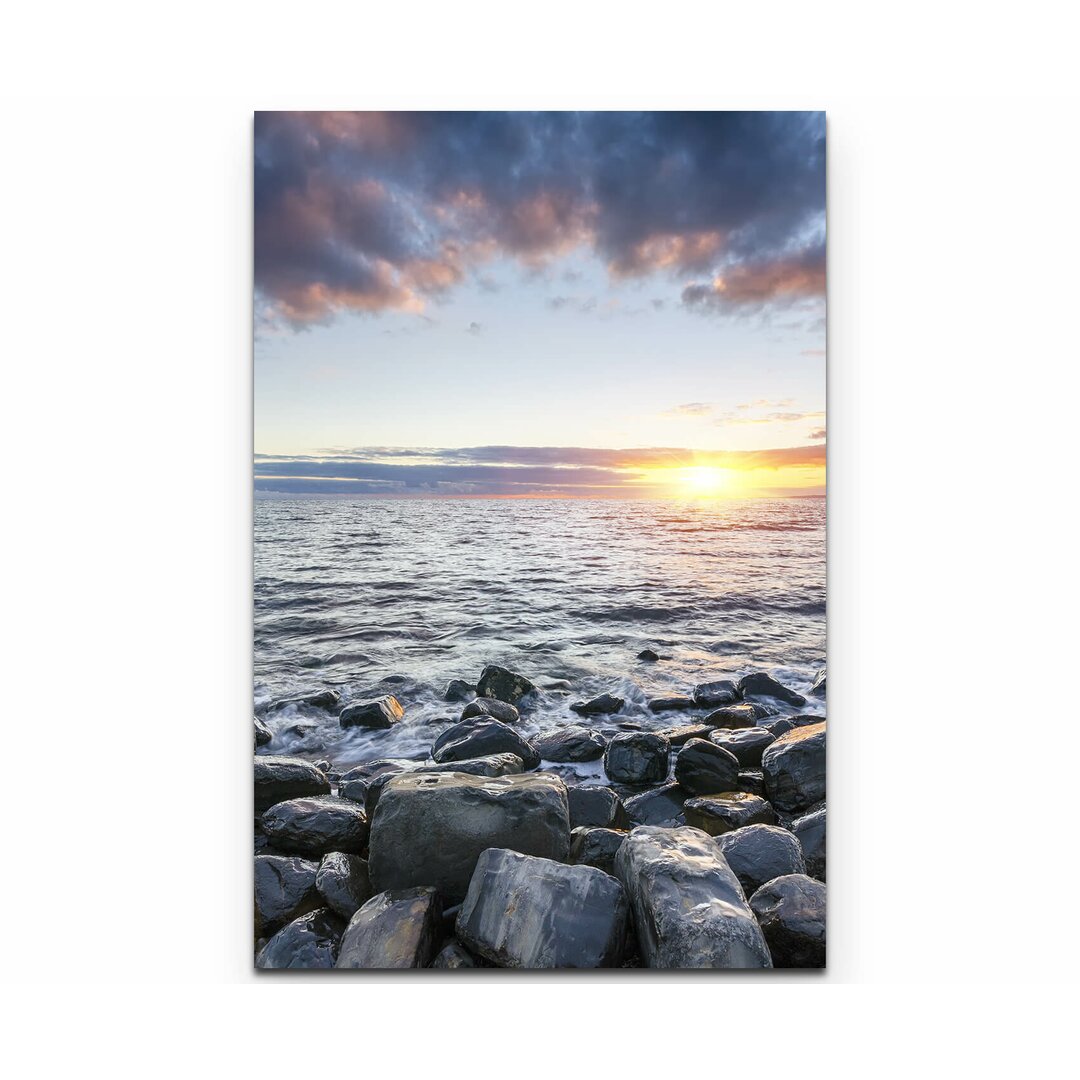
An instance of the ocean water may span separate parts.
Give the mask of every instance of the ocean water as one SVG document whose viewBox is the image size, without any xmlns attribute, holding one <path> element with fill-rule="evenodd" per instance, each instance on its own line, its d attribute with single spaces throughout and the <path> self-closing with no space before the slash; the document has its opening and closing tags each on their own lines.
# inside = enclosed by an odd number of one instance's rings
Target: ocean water
<svg viewBox="0 0 1080 1080">
<path fill-rule="evenodd" d="M 545 690 L 523 715 L 520 729 L 527 734 L 568 723 L 590 723 L 607 732 L 624 727 L 661 728 L 693 721 L 689 713 L 652 714 L 645 705 L 650 696 L 687 692 L 697 683 L 764 669 L 794 689 L 805 691 L 825 657 L 825 499 L 647 501 L 633 500 L 358 499 L 259 497 L 254 509 L 254 698 L 259 712 L 275 701 L 329 687 L 339 690 L 345 704 L 392 692 L 405 706 L 405 719 L 391 731 L 341 730 L 334 714 L 293 704 L 264 715 L 275 738 L 259 751 L 325 759 L 341 769 L 376 757 L 423 757 L 438 734 L 458 719 L 462 705 L 442 701 L 442 690 L 452 677 L 475 683 L 486 663 L 499 663 L 527 676 L 539 685 L 565 680 L 571 687 Z M 569 704 L 604 691 L 627 699 L 620 715 L 582 720 Z M 646 646 L 671 657 L 656 664 L 635 660 Z M 803 711 L 824 711 L 824 704 L 813 699 Z"/>
</svg>

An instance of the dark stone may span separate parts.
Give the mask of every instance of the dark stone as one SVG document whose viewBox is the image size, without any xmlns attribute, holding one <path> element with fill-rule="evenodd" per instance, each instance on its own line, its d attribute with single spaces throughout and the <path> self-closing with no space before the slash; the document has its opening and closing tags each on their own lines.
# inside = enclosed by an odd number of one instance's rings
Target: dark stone
<svg viewBox="0 0 1080 1080">
<path fill-rule="evenodd" d="M 785 718 L 793 728 L 810 726 L 816 724 L 824 723 L 826 719 L 825 715 L 815 714 L 807 714 L 803 713 L 790 716 Z"/>
<path fill-rule="evenodd" d="M 667 779 L 670 760 L 670 744 L 667 739 L 654 733 L 642 732 L 629 732 L 616 735 L 609 742 L 604 755 L 604 766 L 607 776 L 614 782 L 635 785 L 661 782 Z"/>
<path fill-rule="evenodd" d="M 274 847 L 285 852 L 319 857 L 331 852 L 361 853 L 366 846 L 368 835 L 368 823 L 364 810 L 353 801 L 328 795 L 289 800 L 275 804 L 262 815 L 261 824 Z"/>
<path fill-rule="evenodd" d="M 324 856 L 319 866 L 314 885 L 326 905 L 347 921 L 373 894 L 369 879 L 367 861 L 357 855 L 340 852 L 334 852 Z"/>
<path fill-rule="evenodd" d="M 254 745 L 256 749 L 260 746 L 264 745 L 271 741 L 273 734 L 266 724 L 256 716 L 254 719 Z"/>
<path fill-rule="evenodd" d="M 653 712 L 691 709 L 695 707 L 695 703 L 692 697 L 678 695 L 656 697 L 648 700 L 648 708 Z"/>
<path fill-rule="evenodd" d="M 698 830 L 686 828 L 666 829 L 645 826 L 634 829 L 623 843 L 615 860 L 615 870 L 630 899 L 642 961 L 650 968 L 680 969 L 695 968 L 771 968 L 771 960 L 761 929 L 745 901 L 741 886 L 712 839 Z"/>
<path fill-rule="evenodd" d="M 436 953 L 442 934 L 442 905 L 436 889 L 428 887 L 415 887 L 381 892 L 369 900 L 352 916 L 344 933 L 336 966 L 340 969 L 410 969 L 428 967 Z"/>
<path fill-rule="evenodd" d="M 383 789 L 371 826 L 369 870 L 373 887 L 379 891 L 423 884 L 433 885 L 450 904 L 464 897 L 479 854 L 490 847 L 503 847 L 559 861 L 565 860 L 569 846 L 569 819 L 566 786 L 556 775 L 541 773 L 486 778 L 452 773 L 411 773 L 393 778 Z"/>
<path fill-rule="evenodd" d="M 568 805 L 571 830 L 580 826 L 624 828 L 630 824 L 627 814 L 619 797 L 610 787 L 586 785 L 568 788 Z"/>
<path fill-rule="evenodd" d="M 718 680 L 707 683 L 700 684 L 694 688 L 693 697 L 696 704 L 703 707 L 713 708 L 731 705 L 739 701 L 740 696 L 735 683 L 730 680 Z"/>
<path fill-rule="evenodd" d="M 614 873 L 614 859 L 626 836 L 626 832 L 607 828 L 579 827 L 572 830 L 568 861 L 572 864 L 583 864 L 593 866 L 607 873 Z"/>
<path fill-rule="evenodd" d="M 475 959 L 461 943 L 455 938 L 446 944 L 438 954 L 430 965 L 431 969 L 450 969 L 473 968 L 477 966 Z"/>
<path fill-rule="evenodd" d="M 688 799 L 684 804 L 684 812 L 688 824 L 713 836 L 718 836 L 737 829 L 756 824 L 774 825 L 777 819 L 773 808 L 764 798 L 737 790 L 719 794 Z"/>
<path fill-rule="evenodd" d="M 577 724 L 547 731 L 535 736 L 531 742 L 543 760 L 559 763 L 592 761 L 602 757 L 608 741 L 599 733 L 589 728 Z"/>
<path fill-rule="evenodd" d="M 768 797 L 778 809 L 789 812 L 806 810 L 826 797 L 826 723 L 821 723 L 810 726 L 797 727 L 777 740 L 764 751 L 762 765 Z"/>
<path fill-rule="evenodd" d="M 466 705 L 461 715 L 461 721 L 476 717 L 489 716 L 505 723 L 517 723 L 521 718 L 518 710 L 515 706 L 494 698 L 478 697 Z"/>
<path fill-rule="evenodd" d="M 571 710 L 581 715 L 591 715 L 612 714 L 621 711 L 625 703 L 624 699 L 605 693 L 587 701 L 577 702 L 570 705 Z"/>
<path fill-rule="evenodd" d="M 750 898 L 749 903 L 762 929 L 771 952 L 774 966 L 778 968 L 823 968 L 826 964 L 826 885 L 802 874 L 791 874 L 778 877 L 763 884 Z"/>
<path fill-rule="evenodd" d="M 826 698 L 826 667 L 822 667 L 815 674 L 814 680 L 809 691 L 809 695 L 825 700 Z"/>
<path fill-rule="evenodd" d="M 791 723 L 790 719 L 782 718 L 764 726 L 767 730 L 777 738 L 794 729 L 795 725 Z"/>
<path fill-rule="evenodd" d="M 456 922 L 457 937 L 470 949 L 501 967 L 529 969 L 618 967 L 622 961 L 629 906 L 622 886 L 614 877 L 587 865 L 570 865 L 494 847 L 481 853 Z"/>
<path fill-rule="evenodd" d="M 766 728 L 756 727 L 744 729 L 719 729 L 710 736 L 712 742 L 735 756 L 740 766 L 747 767 L 760 767 L 763 751 L 775 741 L 775 737 Z"/>
<path fill-rule="evenodd" d="M 338 796 L 366 805 L 368 791 L 375 780 L 383 777 L 387 778 L 400 772 L 409 771 L 417 767 L 418 762 L 402 759 L 381 759 L 365 763 L 350 769 L 338 778 Z M 370 809 L 368 815 L 370 821 Z"/>
<path fill-rule="evenodd" d="M 536 691 L 536 686 L 529 680 L 523 676 L 497 665 L 486 665 L 477 684 L 477 694 L 483 697 L 492 697 L 516 706 L 523 697 Z"/>
<path fill-rule="evenodd" d="M 521 773 L 523 769 L 522 759 L 515 754 L 503 753 L 477 758 L 433 764 L 427 763 L 419 764 L 408 772 L 419 773 L 459 772 L 470 775 L 494 777 Z M 381 793 L 387 782 L 395 775 L 401 774 L 388 773 L 377 777 L 368 784 L 364 805 L 369 822 L 372 820 Z"/>
<path fill-rule="evenodd" d="M 450 702 L 464 702 L 469 701 L 475 692 L 475 687 L 471 684 L 459 679 L 452 679 L 447 684 L 443 693 L 443 700 Z"/>
<path fill-rule="evenodd" d="M 339 714 L 339 722 L 342 729 L 358 726 L 373 729 L 388 729 L 400 721 L 405 713 L 398 699 L 391 694 L 378 699 L 349 706 Z"/>
<path fill-rule="evenodd" d="M 706 722 L 716 727 L 725 728 L 744 728 L 754 726 L 758 720 L 770 715 L 768 710 L 756 703 L 744 702 L 718 709 L 706 716 Z"/>
<path fill-rule="evenodd" d="M 625 812 L 634 824 L 673 827 L 685 824 L 683 813 L 683 805 L 687 796 L 687 792 L 676 783 L 671 783 L 629 798 L 625 804 Z"/>
<path fill-rule="evenodd" d="M 279 802 L 299 797 L 329 794 L 331 785 L 325 774 L 308 761 L 300 758 L 266 755 L 254 757 L 254 804 L 256 812 L 261 812 Z"/>
<path fill-rule="evenodd" d="M 732 870 L 738 878 L 748 896 L 770 879 L 787 874 L 805 874 L 805 862 L 799 841 L 792 833 L 780 827 L 763 824 L 755 824 L 734 830 L 717 837 L 717 843 Z"/>
<path fill-rule="evenodd" d="M 784 686 L 767 674 L 762 672 L 746 674 L 739 680 L 738 689 L 742 698 L 747 699 L 762 697 L 778 700 L 795 707 L 800 707 L 805 704 L 806 700 L 803 696 Z"/>
<path fill-rule="evenodd" d="M 667 738 L 673 747 L 684 745 L 692 739 L 708 739 L 715 728 L 706 724 L 695 724 L 663 729 L 654 733 Z"/>
<path fill-rule="evenodd" d="M 269 937 L 290 921 L 322 906 L 316 887 L 317 864 L 300 858 L 277 855 L 257 855 L 254 860 L 254 887 L 255 931 L 256 937 Z"/>
<path fill-rule="evenodd" d="M 534 769 L 540 764 L 540 757 L 535 748 L 522 736 L 511 727 L 494 719 L 475 718 L 457 724 L 443 732 L 432 745 L 431 756 L 436 762 L 459 761 L 499 754 L 510 753 L 518 756 L 526 769 Z"/>
<path fill-rule="evenodd" d="M 660 660 L 660 655 L 653 650 L 647 648 L 638 653 L 636 659 L 643 661 L 655 662 Z"/>
<path fill-rule="evenodd" d="M 345 924 L 341 918 L 328 909 L 322 908 L 295 919 L 277 932 L 260 950 L 255 961 L 256 967 L 263 969 L 333 969 L 338 955 L 339 944 Z"/>
<path fill-rule="evenodd" d="M 748 769 L 739 771 L 737 791 L 749 793 L 764 799 L 765 793 L 764 777 L 760 769 Z"/>
<path fill-rule="evenodd" d="M 298 722 L 285 729 L 285 734 L 301 738 L 316 730 L 317 725 L 309 722 Z"/>
<path fill-rule="evenodd" d="M 704 795 L 736 790 L 738 781 L 739 764 L 735 755 L 712 742 L 702 739 L 692 739 L 683 746 L 676 759 L 674 774 L 676 780 L 689 795 Z"/>
<path fill-rule="evenodd" d="M 826 809 L 824 806 L 795 820 L 790 825 L 791 830 L 800 841 L 806 862 L 808 875 L 821 881 L 826 882 Z"/>
<path fill-rule="evenodd" d="M 331 689 L 324 690 L 305 695 L 301 695 L 279 700 L 272 703 L 267 707 L 267 712 L 272 712 L 291 706 L 308 706 L 329 711 L 335 708 L 340 704 L 341 696 L 339 692 Z"/>
</svg>

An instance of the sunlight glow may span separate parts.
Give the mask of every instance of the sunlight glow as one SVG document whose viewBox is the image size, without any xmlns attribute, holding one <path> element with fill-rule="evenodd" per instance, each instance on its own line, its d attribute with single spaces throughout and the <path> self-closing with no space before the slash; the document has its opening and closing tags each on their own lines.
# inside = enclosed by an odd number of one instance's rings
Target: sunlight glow
<svg viewBox="0 0 1080 1080">
<path fill-rule="evenodd" d="M 710 496 L 719 494 L 729 486 L 731 478 L 730 470 L 713 466 L 692 466 L 681 470 L 680 482 L 687 491 L 697 496 Z"/>
</svg>

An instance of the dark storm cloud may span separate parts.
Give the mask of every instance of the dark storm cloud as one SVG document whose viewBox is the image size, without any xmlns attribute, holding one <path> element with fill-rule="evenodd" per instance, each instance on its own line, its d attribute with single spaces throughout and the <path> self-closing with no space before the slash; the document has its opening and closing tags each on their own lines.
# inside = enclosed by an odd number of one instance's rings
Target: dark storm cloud
<svg viewBox="0 0 1080 1080">
<path fill-rule="evenodd" d="M 531 267 L 582 245 L 598 254 L 614 277 L 635 277 L 662 271 L 685 278 L 708 274 L 709 285 L 693 283 L 686 306 L 724 310 L 820 291 L 824 279 L 812 269 L 823 256 L 824 202 L 824 116 L 819 113 L 601 113 L 595 114 L 449 113 L 259 113 L 255 123 L 255 276 L 257 289 L 279 316 L 299 325 L 327 318 L 337 311 L 421 310 L 426 301 L 478 274 L 489 258 L 508 255 Z M 722 303 L 708 295 L 715 279 L 729 283 Z"/>
</svg>

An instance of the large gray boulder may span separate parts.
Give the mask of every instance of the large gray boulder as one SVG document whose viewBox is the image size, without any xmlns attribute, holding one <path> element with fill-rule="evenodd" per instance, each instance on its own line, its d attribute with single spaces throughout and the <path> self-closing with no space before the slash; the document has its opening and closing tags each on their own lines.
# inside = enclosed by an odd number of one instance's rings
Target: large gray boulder
<svg viewBox="0 0 1080 1080">
<path fill-rule="evenodd" d="M 369 868 L 372 886 L 378 891 L 430 884 L 451 904 L 464 897 L 479 855 L 490 847 L 508 848 L 527 854 L 564 861 L 569 850 L 569 819 L 567 793 L 563 780 L 546 772 L 487 778 L 451 772 L 407 774 L 393 778 L 383 789 L 371 826 Z"/>
<path fill-rule="evenodd" d="M 691 739 L 681 749 L 676 759 L 674 772 L 676 780 L 689 795 L 704 795 L 735 790 L 738 786 L 739 763 L 735 755 L 713 742 L 702 739 Z"/>
<path fill-rule="evenodd" d="M 275 848 L 283 852 L 319 857 L 331 852 L 361 853 L 367 844 L 368 824 L 363 808 L 351 800 L 326 795 L 288 800 L 274 805 L 263 814 L 260 824 Z"/>
<path fill-rule="evenodd" d="M 399 890 L 381 892 L 369 900 L 352 916 L 342 937 L 336 967 L 340 969 L 410 969 L 427 967 L 435 956 L 441 936 L 442 903 L 435 889 L 428 887 L 418 887 Z"/>
<path fill-rule="evenodd" d="M 745 675 L 739 680 L 738 689 L 741 697 L 748 700 L 762 698 L 774 699 L 795 707 L 801 707 L 806 703 L 806 699 L 801 695 L 780 683 L 764 672 L 756 672 Z"/>
<path fill-rule="evenodd" d="M 791 830 L 799 840 L 805 857 L 808 875 L 821 881 L 826 882 L 826 807 L 822 807 L 796 819 L 790 823 Z"/>
<path fill-rule="evenodd" d="M 568 861 L 572 864 L 581 864 L 593 866 L 610 874 L 614 874 L 614 859 L 628 833 L 610 828 L 579 827 L 572 830 Z"/>
<path fill-rule="evenodd" d="M 764 750 L 775 741 L 775 736 L 763 726 L 736 730 L 720 728 L 709 735 L 712 742 L 735 756 L 740 766 L 744 768 L 752 768 L 760 766 Z"/>
<path fill-rule="evenodd" d="M 260 812 L 279 802 L 299 797 L 329 794 L 330 784 L 327 776 L 310 762 L 302 758 L 266 755 L 254 757 L 254 802 L 256 812 Z"/>
<path fill-rule="evenodd" d="M 465 705 L 460 718 L 463 721 L 476 717 L 488 716 L 507 724 L 517 723 L 520 719 L 520 713 L 515 706 L 495 698 L 479 697 Z"/>
<path fill-rule="evenodd" d="M 669 783 L 658 788 L 647 791 L 626 800 L 625 810 L 631 822 L 640 825 L 663 825 L 669 827 L 684 825 L 683 806 L 687 796 L 686 791 L 677 783 Z"/>
<path fill-rule="evenodd" d="M 701 796 L 686 800 L 683 806 L 684 815 L 688 824 L 704 831 L 710 835 L 716 836 L 754 824 L 775 824 L 777 819 L 774 809 L 769 802 L 759 796 L 739 790 L 708 796 Z"/>
<path fill-rule="evenodd" d="M 819 723 L 796 728 L 779 738 L 763 752 L 762 761 L 766 790 L 770 801 L 780 810 L 791 812 L 806 810 L 826 798 L 826 723 Z"/>
<path fill-rule="evenodd" d="M 386 729 L 395 725 L 403 718 L 404 710 L 397 698 L 392 695 L 388 695 L 381 698 L 348 706 L 339 713 L 339 723 L 342 728 L 359 727 L 374 729 Z"/>
<path fill-rule="evenodd" d="M 583 865 L 567 865 L 547 859 L 527 856 L 511 850 L 492 848 L 481 853 L 456 922 L 457 937 L 470 949 L 501 967 L 532 969 L 617 967 L 621 963 L 626 933 L 628 906 L 623 887 L 615 878 L 595 868 Z"/>
<path fill-rule="evenodd" d="M 566 727 L 542 732 L 531 740 L 542 760 L 558 763 L 581 762 L 596 760 L 602 757 L 608 741 L 599 732 L 580 725 L 571 725 Z"/>
<path fill-rule="evenodd" d="M 749 903 L 763 931 L 776 968 L 821 968 L 826 966 L 826 885 L 800 873 L 776 877 L 762 885 L 751 897 Z"/>
<path fill-rule="evenodd" d="M 772 878 L 788 874 L 805 874 L 806 868 L 802 850 L 798 840 L 792 833 L 780 827 L 763 824 L 755 824 L 726 833 L 716 838 L 716 843 L 748 896 Z"/>
<path fill-rule="evenodd" d="M 741 886 L 711 837 L 693 828 L 667 829 L 643 826 L 633 830 L 622 845 L 615 860 L 615 870 L 630 900 L 642 958 L 648 967 L 674 969 L 699 968 L 771 968 L 771 959 L 762 933 L 746 901 Z"/>
<path fill-rule="evenodd" d="M 662 782 L 667 779 L 670 759 L 670 744 L 665 737 L 650 732 L 625 732 L 614 736 L 607 745 L 604 756 L 604 768 L 609 779 L 617 783 L 640 785 Z"/>
<path fill-rule="evenodd" d="M 358 855 L 340 852 L 334 852 L 324 856 L 318 868 L 315 880 L 315 886 L 323 902 L 347 921 L 373 894 L 369 878 L 367 862 Z"/>
<path fill-rule="evenodd" d="M 316 888 L 318 866 L 315 862 L 281 855 L 257 855 L 254 860 L 254 887 L 255 933 L 257 938 L 273 935 L 288 922 L 323 905 Z"/>
<path fill-rule="evenodd" d="M 421 773 L 460 772 L 471 775 L 491 777 L 521 773 L 523 769 L 522 759 L 515 754 L 503 753 L 456 761 L 448 761 L 440 763 L 415 763 L 413 768 L 401 771 Z M 392 777 L 400 774 L 388 773 L 374 778 L 366 787 L 364 806 L 369 822 L 372 820 L 382 790 Z"/>
<path fill-rule="evenodd" d="M 432 746 L 431 755 L 435 762 L 461 761 L 498 754 L 509 753 L 518 755 L 526 769 L 534 769 L 540 764 L 540 756 L 533 745 L 508 725 L 492 718 L 475 718 L 455 724 L 442 733 Z"/>
<path fill-rule="evenodd" d="M 333 969 L 337 958 L 340 939 L 345 925 L 343 920 L 327 908 L 321 908 L 294 920 L 281 929 L 265 944 L 256 957 L 255 966 L 262 969 Z"/>
<path fill-rule="evenodd" d="M 479 696 L 495 698 L 516 706 L 523 697 L 536 691 L 536 687 L 528 678 L 497 665 L 487 665 L 483 670 L 475 690 Z"/>
<path fill-rule="evenodd" d="M 703 707 L 715 708 L 731 705 L 739 701 L 740 696 L 735 683 L 730 680 L 718 680 L 698 685 L 694 688 L 693 697 L 696 704 Z"/>
</svg>

